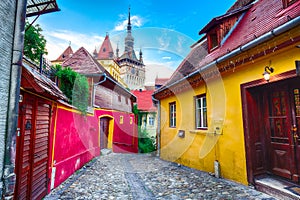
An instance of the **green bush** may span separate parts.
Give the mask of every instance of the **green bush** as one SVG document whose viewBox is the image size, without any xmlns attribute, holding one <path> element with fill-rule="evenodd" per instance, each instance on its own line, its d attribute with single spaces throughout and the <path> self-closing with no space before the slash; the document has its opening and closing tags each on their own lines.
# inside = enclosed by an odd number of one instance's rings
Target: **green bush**
<svg viewBox="0 0 300 200">
<path fill-rule="evenodd" d="M 146 130 L 141 130 L 139 126 L 139 140 L 138 144 L 139 150 L 141 153 L 150 153 L 154 151 L 156 151 L 156 141 L 155 137 L 150 137 Z"/>
<path fill-rule="evenodd" d="M 88 106 L 89 87 L 88 82 L 86 77 L 81 75 L 74 71 L 70 68 L 69 67 L 63 68 L 57 64 L 56 69 L 57 70 L 56 75 L 60 81 L 60 88 L 62 91 L 68 98 L 71 104 L 78 108 L 83 114 L 86 114 L 86 110 Z"/>
</svg>

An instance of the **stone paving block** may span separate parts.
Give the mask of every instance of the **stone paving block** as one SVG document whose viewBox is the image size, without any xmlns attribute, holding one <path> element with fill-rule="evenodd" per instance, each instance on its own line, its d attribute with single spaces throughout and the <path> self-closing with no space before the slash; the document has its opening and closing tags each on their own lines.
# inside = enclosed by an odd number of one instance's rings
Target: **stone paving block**
<svg viewBox="0 0 300 200">
<path fill-rule="evenodd" d="M 109 199 L 132 200 L 140 199 L 147 200 L 162 199 L 175 200 L 188 199 L 195 200 L 202 199 L 206 200 L 216 199 L 223 200 L 227 199 L 240 200 L 271 200 L 276 199 L 257 191 L 252 188 L 226 180 L 214 177 L 205 172 L 203 172 L 162 160 L 149 154 L 121 154 L 112 153 L 96 158 L 93 163 L 89 163 L 89 167 L 83 168 L 77 175 L 73 175 L 65 182 L 50 193 L 44 200 L 60 199 L 64 200 L 69 199 Z"/>
</svg>

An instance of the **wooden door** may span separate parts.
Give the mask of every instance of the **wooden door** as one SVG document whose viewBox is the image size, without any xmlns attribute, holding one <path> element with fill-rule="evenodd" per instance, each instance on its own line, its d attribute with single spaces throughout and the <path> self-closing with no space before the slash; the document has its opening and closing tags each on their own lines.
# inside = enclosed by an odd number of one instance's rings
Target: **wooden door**
<svg viewBox="0 0 300 200">
<path fill-rule="evenodd" d="M 100 149 L 104 149 L 108 147 L 108 142 L 109 126 L 109 119 L 105 117 L 101 118 L 100 119 Z"/>
<path fill-rule="evenodd" d="M 19 117 L 20 133 L 18 134 L 17 145 L 16 174 L 17 174 L 16 195 L 15 193 L 16 199 L 42 199 L 47 194 L 48 176 L 48 165 L 49 143 L 50 118 L 51 112 L 51 103 L 39 98 L 25 94 L 24 94 L 23 101 L 19 107 Z"/>
<path fill-rule="evenodd" d="M 300 181 L 299 179 L 300 173 L 300 129 L 300 86 L 296 87 L 297 84 L 293 84 L 292 91 L 292 102 L 293 108 L 292 106 L 293 125 L 292 129 L 293 143 L 293 147 L 295 154 L 295 164 L 296 171 L 293 175 L 292 179 L 298 182 Z"/>
<path fill-rule="evenodd" d="M 266 143 L 267 148 L 266 149 L 267 153 L 269 159 L 267 163 L 269 172 L 273 174 L 293 180 L 297 182 L 299 181 L 299 167 L 298 167 L 300 159 L 299 154 L 300 150 L 299 133 L 298 127 L 300 126 L 300 103 L 299 96 L 300 88 L 293 87 L 292 81 L 281 84 L 277 84 L 272 87 L 265 93 L 264 98 L 265 118 L 267 142 Z"/>
</svg>

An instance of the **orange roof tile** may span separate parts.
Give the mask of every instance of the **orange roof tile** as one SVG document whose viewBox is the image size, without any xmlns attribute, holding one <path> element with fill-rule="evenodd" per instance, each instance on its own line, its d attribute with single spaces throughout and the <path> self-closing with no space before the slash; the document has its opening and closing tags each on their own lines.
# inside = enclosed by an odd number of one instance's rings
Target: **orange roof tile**
<svg viewBox="0 0 300 200">
<path fill-rule="evenodd" d="M 107 34 L 99 50 L 97 59 L 113 59 L 114 57 L 114 53 L 109 37 L 109 35 Z"/>
</svg>

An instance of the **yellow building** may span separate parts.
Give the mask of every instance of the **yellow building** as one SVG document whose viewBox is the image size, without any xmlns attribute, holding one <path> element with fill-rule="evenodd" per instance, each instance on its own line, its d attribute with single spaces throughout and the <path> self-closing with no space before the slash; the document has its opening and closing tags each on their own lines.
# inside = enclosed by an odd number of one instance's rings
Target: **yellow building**
<svg viewBox="0 0 300 200">
<path fill-rule="evenodd" d="M 223 15 L 212 19 L 198 34 L 205 34 L 203 38 L 193 45 L 190 53 L 183 61 L 167 83 L 152 95 L 158 101 L 160 124 L 158 133 L 161 158 L 214 174 L 246 185 L 251 184 L 264 191 L 270 185 L 266 180 L 278 181 L 280 185 L 286 182 L 290 185 L 299 185 L 300 161 L 300 100 L 300 1 L 239 0 Z M 286 195 L 294 195 L 288 191 Z"/>
</svg>

